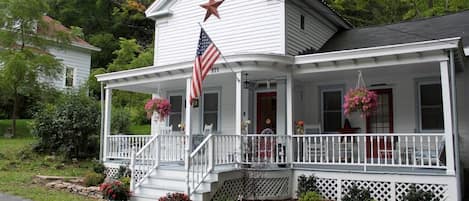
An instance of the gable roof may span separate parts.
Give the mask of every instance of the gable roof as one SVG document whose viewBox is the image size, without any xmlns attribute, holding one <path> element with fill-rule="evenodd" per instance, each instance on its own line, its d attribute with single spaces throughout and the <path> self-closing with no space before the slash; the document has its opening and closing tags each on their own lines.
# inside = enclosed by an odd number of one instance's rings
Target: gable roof
<svg viewBox="0 0 469 201">
<path fill-rule="evenodd" d="M 429 18 L 386 25 L 345 30 L 340 31 L 331 38 L 326 43 L 318 52 L 327 52 L 382 46 L 423 41 L 425 41 L 456 37 L 461 37 L 462 41 L 464 47 L 469 47 L 469 11 L 466 11 L 443 16 Z"/>
<path fill-rule="evenodd" d="M 71 30 L 63 25 L 58 21 L 48 16 L 43 16 L 42 20 L 48 25 L 45 27 L 43 27 L 39 25 L 37 28 L 37 33 L 48 38 L 54 38 L 57 36 L 57 32 L 60 32 L 71 33 Z M 94 46 L 90 44 L 83 39 L 79 37 L 72 37 L 70 43 L 71 41 L 71 45 L 77 47 L 86 49 L 94 51 L 100 51 L 100 48 Z"/>
</svg>

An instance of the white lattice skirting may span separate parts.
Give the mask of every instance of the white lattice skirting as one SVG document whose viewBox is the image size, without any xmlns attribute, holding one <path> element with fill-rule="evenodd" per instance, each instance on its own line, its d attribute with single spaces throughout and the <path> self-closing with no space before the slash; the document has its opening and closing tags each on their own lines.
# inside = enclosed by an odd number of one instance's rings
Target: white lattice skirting
<svg viewBox="0 0 469 201">
<path fill-rule="evenodd" d="M 374 174 L 344 173 L 315 172 L 307 171 L 295 171 L 295 178 L 302 174 L 309 175 L 313 174 L 317 177 L 316 184 L 322 196 L 331 200 L 339 200 L 348 192 L 350 187 L 354 185 L 358 187 L 370 190 L 372 197 L 378 201 L 402 201 L 404 196 L 413 184 L 419 190 L 431 191 L 442 201 L 451 201 L 455 200 L 454 195 L 456 194 L 455 181 L 455 177 L 445 176 L 431 176 L 409 175 Z M 294 187 L 296 192 L 297 183 L 298 182 L 294 181 Z"/>
</svg>

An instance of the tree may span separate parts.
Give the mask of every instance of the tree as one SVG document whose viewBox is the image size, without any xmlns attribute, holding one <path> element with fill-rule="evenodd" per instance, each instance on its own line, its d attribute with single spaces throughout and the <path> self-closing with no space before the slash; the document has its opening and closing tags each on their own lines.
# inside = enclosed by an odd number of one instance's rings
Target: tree
<svg viewBox="0 0 469 201">
<path fill-rule="evenodd" d="M 2 49 L 0 52 L 0 61 L 1 65 L 0 72 L 0 86 L 2 93 L 8 100 L 13 102 L 13 108 L 11 117 L 12 121 L 12 134 L 16 135 L 16 120 L 18 116 L 19 101 L 21 96 L 27 96 L 40 88 L 42 84 L 39 80 L 55 78 L 61 71 L 61 63 L 53 56 L 47 52 L 47 46 L 53 43 L 66 43 L 67 38 L 65 33 L 56 33 L 56 41 L 48 41 L 38 34 L 38 27 L 47 28 L 47 24 L 43 20 L 43 15 L 47 10 L 47 5 L 41 0 L 0 0 L 0 24 L 5 25 L 0 31 L 0 46 Z"/>
</svg>

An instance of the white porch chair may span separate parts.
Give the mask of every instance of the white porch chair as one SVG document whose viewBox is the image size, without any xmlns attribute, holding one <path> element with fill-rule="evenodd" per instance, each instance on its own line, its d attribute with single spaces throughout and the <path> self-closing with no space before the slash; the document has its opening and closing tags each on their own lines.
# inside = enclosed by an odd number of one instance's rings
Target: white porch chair
<svg viewBox="0 0 469 201">
<path fill-rule="evenodd" d="M 326 159 L 327 149 L 327 145 L 325 140 L 321 140 L 321 138 L 316 137 L 312 137 L 314 138 L 308 139 L 305 138 L 303 143 L 305 152 L 305 153 L 309 154 L 305 157 L 312 161 L 316 161 L 320 162 L 322 157 L 322 159 Z M 322 128 L 320 124 L 310 124 L 308 125 L 304 125 L 304 131 L 306 135 L 311 134 L 322 134 Z"/>
<path fill-rule="evenodd" d="M 207 136 L 211 134 L 212 134 L 213 130 L 212 132 L 213 128 L 213 124 L 205 124 L 204 127 L 203 133 L 206 137 Z"/>
</svg>

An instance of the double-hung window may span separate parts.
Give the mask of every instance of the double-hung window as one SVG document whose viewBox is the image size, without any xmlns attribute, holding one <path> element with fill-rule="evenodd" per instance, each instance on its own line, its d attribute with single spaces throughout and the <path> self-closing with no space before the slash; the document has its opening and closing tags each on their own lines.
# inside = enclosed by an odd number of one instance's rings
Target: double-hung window
<svg viewBox="0 0 469 201">
<path fill-rule="evenodd" d="M 418 103 L 419 103 L 418 107 L 419 125 L 420 131 L 443 131 L 444 129 L 443 111 L 442 90 L 440 82 L 420 82 L 417 84 L 418 88 Z"/>
<path fill-rule="evenodd" d="M 203 98 L 203 115 L 202 117 L 203 125 L 213 125 L 212 130 L 215 131 L 213 132 L 218 131 L 220 122 L 219 123 L 220 117 L 220 93 L 217 91 L 208 91 L 204 93 Z"/>
<path fill-rule="evenodd" d="M 74 68 L 68 67 L 65 70 L 65 86 L 68 87 L 73 87 L 74 85 Z"/>
<path fill-rule="evenodd" d="M 321 111 L 322 127 L 324 132 L 330 132 L 328 133 L 338 132 L 339 129 L 342 128 L 343 117 L 342 108 L 343 92 L 342 88 L 328 88 L 321 90 Z"/>
<path fill-rule="evenodd" d="M 169 116 L 169 125 L 172 126 L 172 130 L 174 131 L 179 130 L 178 125 L 182 123 L 183 121 L 183 116 L 184 100 L 182 95 L 170 95 L 169 98 L 169 100 L 171 104 L 171 110 Z"/>
</svg>

